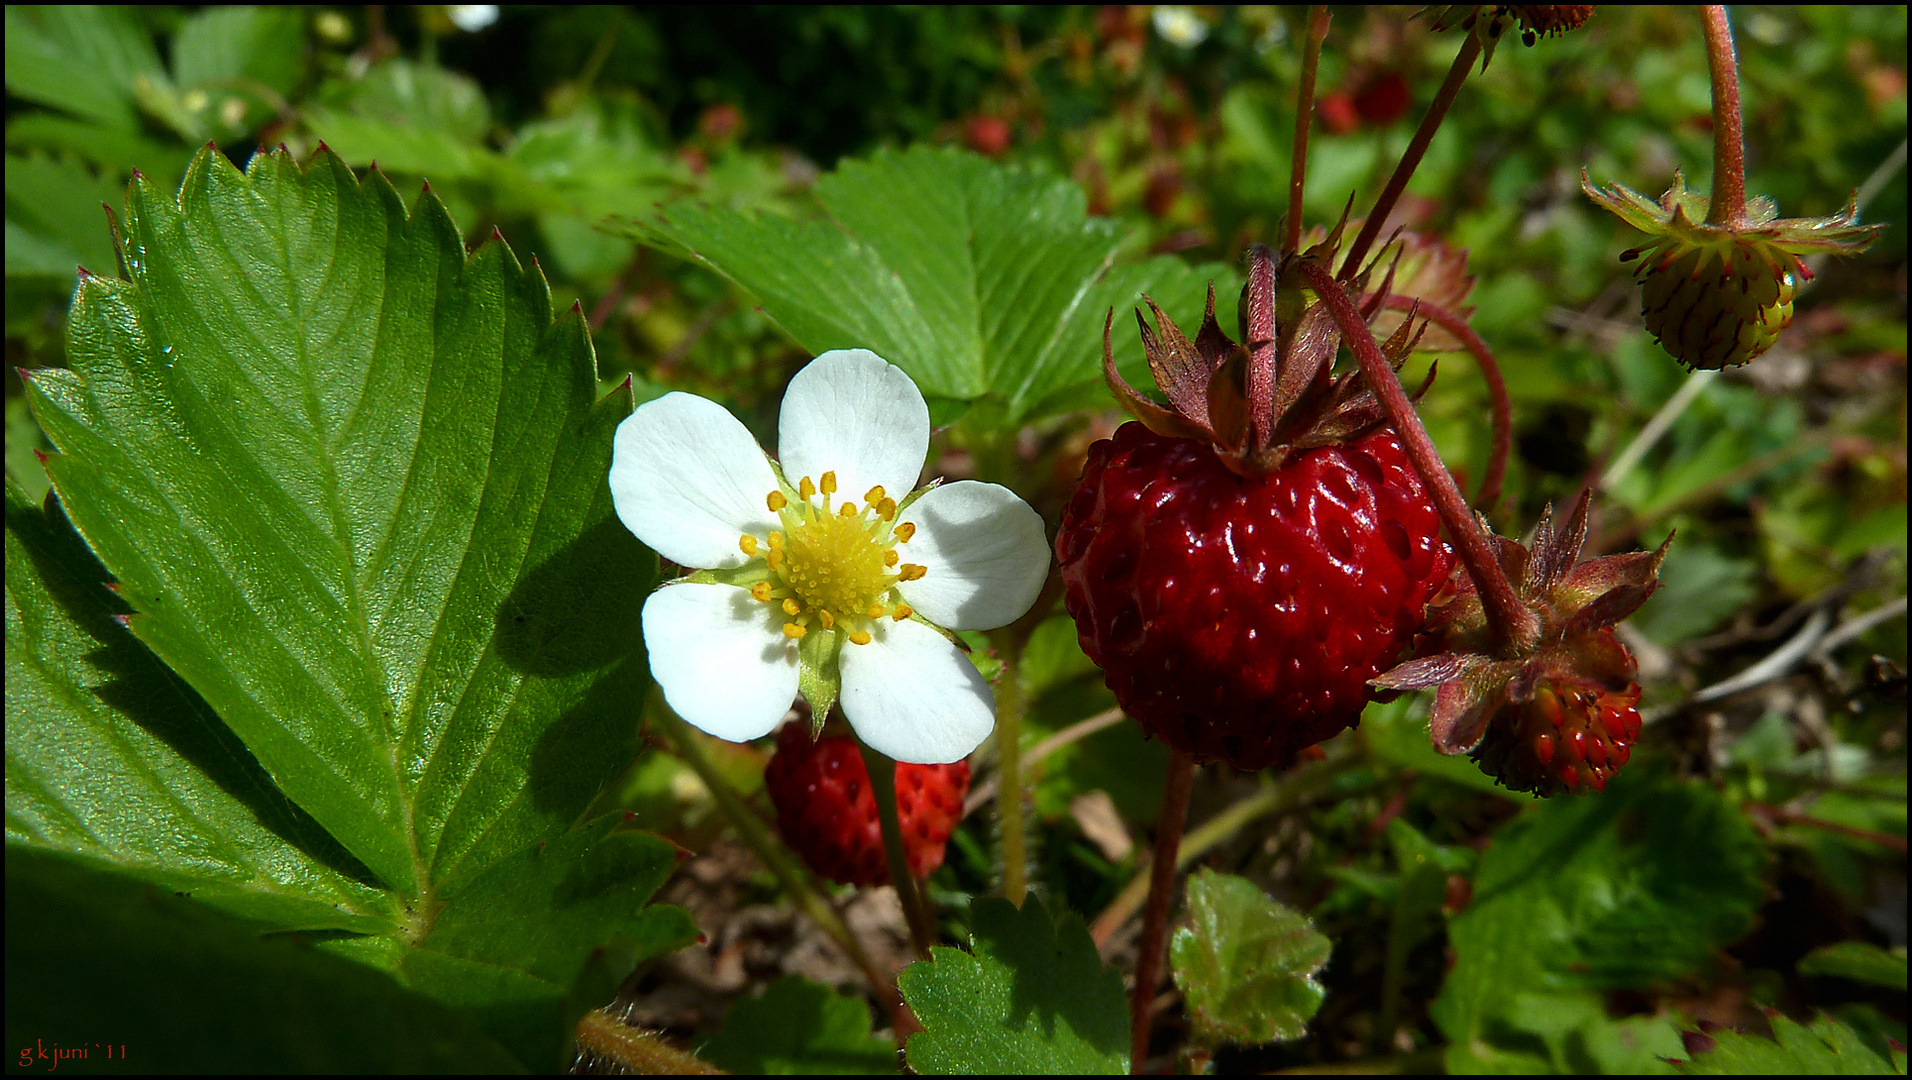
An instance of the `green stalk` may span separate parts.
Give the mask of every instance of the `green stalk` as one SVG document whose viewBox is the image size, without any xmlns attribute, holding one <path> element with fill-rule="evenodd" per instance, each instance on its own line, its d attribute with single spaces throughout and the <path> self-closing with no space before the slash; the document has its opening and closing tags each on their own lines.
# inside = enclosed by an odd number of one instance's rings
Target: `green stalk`
<svg viewBox="0 0 1912 1080">
<path fill-rule="evenodd" d="M 997 813 L 1003 871 L 1002 895 L 1019 908 L 1027 893 L 1021 766 L 1020 726 L 1024 705 L 1019 679 L 1018 650 L 1000 648 L 1003 671 L 996 689 L 996 736 L 999 759 Z"/>
<path fill-rule="evenodd" d="M 897 1002 L 893 982 L 882 975 L 870 955 L 833 908 L 813 888 L 806 873 L 782 844 L 772 836 L 762 819 L 745 805 L 740 796 L 709 760 L 683 720 L 665 706 L 651 710 L 653 720 L 665 729 L 676 755 L 688 765 L 709 790 L 720 811 L 729 819 L 745 843 L 772 873 L 799 909 L 830 936 L 862 971 L 894 1020 Z"/>
<path fill-rule="evenodd" d="M 919 957 L 928 960 L 930 946 L 935 938 L 918 884 L 909 870 L 903 842 L 895 790 L 896 762 L 859 741 L 872 792 L 876 802 L 887 864 Z"/>
<path fill-rule="evenodd" d="M 613 1019 L 606 1009 L 597 1009 L 586 1014 L 580 1021 L 576 1034 L 579 1045 L 595 1054 L 614 1061 L 636 1075 L 719 1075 L 724 1071 L 672 1045 L 659 1033 L 632 1027 Z"/>
</svg>

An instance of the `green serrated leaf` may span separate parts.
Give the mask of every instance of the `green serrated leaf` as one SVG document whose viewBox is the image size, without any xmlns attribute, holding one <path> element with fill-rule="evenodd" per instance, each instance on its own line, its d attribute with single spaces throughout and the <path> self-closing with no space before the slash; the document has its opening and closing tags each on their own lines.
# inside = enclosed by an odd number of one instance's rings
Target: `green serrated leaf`
<svg viewBox="0 0 1912 1080">
<path fill-rule="evenodd" d="M 6 492 L 6 835 L 10 850 L 44 850 L 112 866 L 138 879 L 278 929 L 330 929 L 372 933 L 392 930 L 398 913 L 388 894 L 367 883 L 370 873 L 275 787 L 267 774 L 200 698 L 114 620 L 123 609 L 107 590 L 107 575 L 58 512 L 42 513 L 9 480 Z"/>
<path fill-rule="evenodd" d="M 1248 880 L 1202 868 L 1186 883 L 1189 924 L 1176 929 L 1169 949 L 1174 978 L 1185 994 L 1195 1040 L 1210 1047 L 1224 1043 L 1259 1044 L 1301 1038 L 1326 993 L 1314 977 L 1327 963 L 1332 945 L 1305 916 L 1274 900 Z"/>
<path fill-rule="evenodd" d="M 496 242 L 467 257 L 451 219 L 428 193 L 409 212 L 380 176 L 360 182 L 330 153 L 302 171 L 285 153 L 256 155 L 246 174 L 202 151 L 175 201 L 138 182 L 121 229 L 130 281 L 87 277 L 68 323 L 71 370 L 28 373 L 29 398 L 59 453 L 47 461 L 62 503 L 134 611 L 122 621 L 186 683 L 176 691 L 222 719 L 283 795 L 396 897 L 383 896 L 386 932 L 324 939 L 324 948 L 398 973 L 408 985 L 483 1021 L 528 1067 L 556 1067 L 576 1016 L 605 1000 L 636 961 L 680 945 L 696 933 L 678 910 L 643 906 L 675 861 L 670 844 L 597 825 L 566 831 L 635 750 L 634 710 L 648 683 L 636 616 L 656 562 L 613 518 L 606 481 L 611 431 L 631 406 L 621 393 L 597 403 L 593 355 L 576 309 L 554 323 L 545 283 Z M 68 783 L 49 797 L 69 817 L 115 819 L 111 793 Z M 14 833 L 14 739 L 41 738 L 60 716 L 9 712 L 9 834 Z M 133 854 L 111 847 L 86 853 L 155 876 Z M 230 845 L 226 822 L 213 816 L 202 831 Z"/>
<path fill-rule="evenodd" d="M 1725 1029 L 1712 1034 L 1714 1049 L 1700 1053 L 1677 1067 L 1680 1072 L 1691 1075 L 1889 1075 L 1904 1073 L 1866 1044 L 1856 1031 L 1832 1016 L 1820 1015 L 1809 1027 L 1776 1013 L 1771 1015 L 1773 1039 Z"/>
<path fill-rule="evenodd" d="M 449 888 L 527 843 L 559 834 L 634 752 L 632 709 L 646 682 L 636 615 L 655 563 L 613 519 L 605 480 L 611 429 L 630 407 L 616 397 L 595 404 L 592 350 L 575 310 L 553 325 L 546 285 L 497 242 L 466 258 L 455 227 L 429 194 L 410 213 L 378 176 L 361 183 L 329 153 L 302 171 L 284 152 L 258 155 L 243 176 L 218 154 L 200 153 L 175 200 L 138 182 L 123 226 L 130 282 L 91 276 L 79 289 L 69 326 L 69 371 L 41 371 L 28 380 L 36 416 L 60 451 L 47 467 L 77 528 L 120 582 L 136 634 L 205 698 L 286 792 L 383 881 L 408 897 Z"/>
<path fill-rule="evenodd" d="M 1081 919 L 1066 910 L 1052 918 L 1040 899 L 1030 896 L 1020 910 L 1001 898 L 978 898 L 971 909 L 972 951 L 934 947 L 931 961 L 914 963 L 899 976 L 899 988 L 925 1029 L 909 1038 L 906 1057 L 912 1070 L 924 1074 L 1120 1074 L 1129 1072 L 1129 1022 L 1120 975 L 1103 965 Z"/>
<path fill-rule="evenodd" d="M 1907 986 L 1907 954 L 1904 947 L 1888 950 L 1862 941 L 1846 941 L 1816 949 L 1798 961 L 1795 969 L 1802 975 L 1833 976 L 1885 987 L 1903 992 Z"/>
<path fill-rule="evenodd" d="M 1205 282 L 1214 278 L 1222 296 L 1234 290 L 1232 274 L 1222 266 L 1191 267 L 1169 257 L 1121 262 L 1126 237 L 1112 221 L 1088 218 L 1082 189 L 1067 180 L 1004 167 L 963 151 L 919 148 L 844 162 L 813 189 L 831 221 L 801 221 L 682 203 L 635 224 L 640 240 L 703 262 L 762 300 L 764 311 L 811 352 L 850 347 L 870 348 L 907 371 L 930 398 L 995 399 L 1003 424 L 1081 404 L 1081 391 L 1099 385 L 1103 319 L 1117 308 L 1117 354 L 1131 371 L 1145 371 L 1130 308 L 1146 292 L 1191 326 L 1199 320 Z"/>
<path fill-rule="evenodd" d="M 262 936 L 260 926 L 126 877 L 8 842 L 6 860 L 6 1033 L 10 1052 L 30 1051 L 23 1069 L 203 1073 L 518 1072 L 523 1067 L 478 1025 L 379 972 L 316 949 L 300 936 Z M 55 1062 L 31 1056 L 57 1048 L 86 1050 L 86 1059 Z"/>
<path fill-rule="evenodd" d="M 1553 993 L 1647 987 L 1700 969 L 1720 947 L 1747 933 L 1764 898 L 1765 847 L 1738 812 L 1711 786 L 1678 781 L 1638 762 L 1599 795 L 1543 802 L 1502 828 L 1480 860 L 1470 904 L 1448 926 L 1456 963 L 1430 1012 L 1452 1043 L 1448 1065 L 1457 1072 L 1486 1068 L 1520 1043 L 1508 1032 L 1524 1030 L 1516 992 Z"/>
<path fill-rule="evenodd" d="M 898 1054 L 892 1042 L 871 1036 L 871 1020 L 867 1006 L 802 977 L 791 974 L 768 987 L 760 997 L 739 1000 L 732 1005 L 721 1030 L 698 1050 L 701 1057 L 727 1072 L 749 1075 L 872 1075 L 898 1072 Z"/>
</svg>

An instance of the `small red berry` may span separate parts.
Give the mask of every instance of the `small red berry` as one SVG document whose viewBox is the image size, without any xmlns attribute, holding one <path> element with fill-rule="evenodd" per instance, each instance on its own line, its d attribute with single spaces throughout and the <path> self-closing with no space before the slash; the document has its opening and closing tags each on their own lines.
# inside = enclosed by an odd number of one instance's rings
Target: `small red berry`
<svg viewBox="0 0 1912 1080">
<path fill-rule="evenodd" d="M 1584 787 L 1601 792 L 1609 779 L 1630 758 L 1630 744 L 1640 733 L 1639 686 L 1630 683 L 1617 692 L 1591 683 L 1577 685 L 1565 680 L 1544 679 L 1526 702 L 1506 702 L 1488 722 L 1487 732 L 1473 754 L 1485 772 L 1510 789 L 1547 796 Z M 1555 738 L 1556 725 L 1564 739 Z"/>
<path fill-rule="evenodd" d="M 1316 106 L 1317 114 L 1324 128 L 1332 134 L 1348 134 L 1361 127 L 1361 116 L 1352 95 L 1346 91 L 1336 91 L 1319 97 Z"/>
<path fill-rule="evenodd" d="M 1371 126 L 1384 127 L 1393 123 L 1406 113 L 1411 103 L 1411 96 L 1405 79 L 1397 72 L 1385 72 L 1368 81 L 1354 96 L 1353 104 L 1362 121 Z"/>
<path fill-rule="evenodd" d="M 1009 123 L 1004 118 L 988 114 L 978 114 L 966 119 L 964 127 L 965 145 L 978 153 L 992 157 L 999 157 L 1010 149 L 1013 139 L 1013 132 Z"/>
<path fill-rule="evenodd" d="M 765 786 L 777 813 L 779 831 L 787 844 L 817 873 L 841 884 L 876 885 L 890 881 L 876 804 L 859 746 L 853 737 L 827 735 L 812 742 L 804 724 L 787 722 L 779 732 L 777 749 L 765 769 Z M 960 818 L 969 783 L 969 768 L 966 760 L 943 765 L 896 764 L 895 779 L 899 816 L 907 861 L 912 875 L 922 879 L 942 864 L 947 840 Z"/>
<path fill-rule="evenodd" d="M 1454 565 L 1433 507 L 1392 431 L 1375 430 L 1350 442 L 1301 451 L 1275 470 L 1246 477 L 1228 468 L 1207 442 L 1155 433 L 1133 422 L 1091 448 L 1081 483 L 1066 510 L 1056 540 L 1067 604 L 1086 654 L 1101 667 L 1119 703 L 1149 734 L 1203 761 L 1219 759 L 1245 771 L 1290 762 L 1300 750 L 1355 724 L 1370 696 L 1364 683 L 1392 665 L 1423 623 L 1425 608 Z"/>
<path fill-rule="evenodd" d="M 1429 731 L 1436 749 L 1448 754 L 1471 753 L 1484 772 L 1510 788 L 1547 797 L 1565 791 L 1603 791 L 1612 774 L 1626 764 L 1641 730 L 1637 663 L 1611 627 L 1639 608 L 1658 587 L 1658 573 L 1672 536 L 1655 551 L 1613 555 L 1580 563 L 1588 526 L 1589 496 L 1583 495 L 1569 519 L 1557 523 L 1547 508 L 1528 547 L 1494 536 L 1497 558 L 1538 627 L 1530 640 L 1504 652 L 1496 645 L 1486 620 L 1484 602 L 1469 580 L 1460 582 L 1455 597 L 1430 615 L 1429 626 L 1418 645 L 1421 655 L 1372 681 L 1376 689 L 1397 690 L 1437 688 Z"/>
</svg>

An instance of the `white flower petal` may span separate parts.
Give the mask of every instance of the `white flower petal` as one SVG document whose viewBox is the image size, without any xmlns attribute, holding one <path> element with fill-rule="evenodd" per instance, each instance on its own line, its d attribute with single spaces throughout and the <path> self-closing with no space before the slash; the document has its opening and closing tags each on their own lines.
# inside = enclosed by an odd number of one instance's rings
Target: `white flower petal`
<svg viewBox="0 0 1912 1080">
<path fill-rule="evenodd" d="M 770 732 L 788 711 L 799 689 L 796 643 L 783 636 L 763 603 L 754 601 L 746 590 L 726 585 L 688 583 L 664 586 L 643 605 L 642 625 L 652 673 L 671 708 L 688 723 L 716 737 L 742 743 Z"/>
<path fill-rule="evenodd" d="M 1004 625 L 1021 616 L 1033 604 L 1049 571 L 1050 551 L 1041 517 L 1015 494 L 1000 485 L 961 480 L 929 491 L 899 514 L 898 521 L 915 523 L 916 535 L 897 549 L 903 562 L 925 565 L 925 577 L 898 586 L 905 600 L 929 621 L 954 629 L 986 629 Z"/>
<path fill-rule="evenodd" d="M 985 680 L 955 646 L 931 628 L 912 621 L 877 620 L 869 645 L 844 644 L 841 654 L 842 707 L 849 724 L 866 744 L 899 762 L 939 765 L 965 758 L 992 732 L 994 724 L 994 698 Z"/>
<path fill-rule="evenodd" d="M 686 393 L 671 393 L 638 407 L 616 430 L 609 483 L 618 517 L 633 534 L 663 557 L 693 569 L 737 566 L 747 559 L 737 544 L 744 532 L 761 535 L 778 526 L 764 499 L 777 485 L 775 474 L 759 446 L 743 424 L 717 403 Z"/>
<path fill-rule="evenodd" d="M 817 357 L 791 379 L 781 407 L 778 452 L 786 481 L 796 486 L 804 475 L 819 479 L 824 471 L 835 471 L 838 481 L 837 499 L 861 502 L 872 485 L 881 485 L 895 499 L 914 489 L 927 454 L 930 425 L 926 401 L 909 376 L 869 350 L 833 350 Z"/>
</svg>

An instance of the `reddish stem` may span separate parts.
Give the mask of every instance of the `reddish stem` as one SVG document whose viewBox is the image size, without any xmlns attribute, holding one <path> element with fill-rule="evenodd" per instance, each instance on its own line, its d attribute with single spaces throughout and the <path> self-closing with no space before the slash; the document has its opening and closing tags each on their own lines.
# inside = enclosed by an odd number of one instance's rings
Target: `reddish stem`
<svg viewBox="0 0 1912 1080">
<path fill-rule="evenodd" d="M 1289 190 L 1289 202 L 1282 250 L 1285 254 L 1297 251 L 1302 231 L 1303 203 L 1308 143 L 1312 120 L 1319 56 L 1332 17 L 1324 4 L 1311 7 L 1298 96 Z"/>
<path fill-rule="evenodd" d="M 1351 278 L 1359 272 L 1362 261 L 1383 227 L 1421 160 L 1482 49 L 1480 41 L 1472 32 L 1465 37 L 1461 49 L 1415 134 L 1341 264 L 1344 277 Z"/>
<path fill-rule="evenodd" d="M 1746 806 L 1747 811 L 1771 824 L 1794 824 L 1826 831 L 1883 846 L 1903 854 L 1907 852 L 1907 841 L 1904 837 L 1821 819 L 1781 806 L 1753 803 Z"/>
<path fill-rule="evenodd" d="M 1396 374 L 1348 296 L 1329 269 L 1316 259 L 1299 259 L 1295 262 L 1330 312 L 1388 418 L 1442 518 L 1477 589 L 1499 655 L 1509 657 L 1521 654 L 1538 641 L 1538 619 L 1520 600 L 1496 558 L 1490 542 L 1423 427 Z"/>
<path fill-rule="evenodd" d="M 1487 470 L 1473 505 L 1489 512 L 1499 500 L 1511 443 L 1511 409 L 1505 382 L 1490 349 L 1461 316 L 1436 304 L 1397 294 L 1390 294 L 1385 302 L 1390 309 L 1407 312 L 1415 311 L 1453 334 L 1476 359 L 1488 385 L 1492 406 L 1492 446 Z"/>
<path fill-rule="evenodd" d="M 1714 144 L 1714 168 L 1712 194 L 1707 217 L 1707 224 L 1734 227 L 1743 223 L 1745 213 L 1744 164 L 1741 99 L 1735 50 L 1726 8 L 1722 6 L 1705 6 L 1701 8 L 1708 54 L 1711 83 Z"/>
<path fill-rule="evenodd" d="M 1160 979 L 1169 911 L 1171 904 L 1177 862 L 1194 770 L 1193 758 L 1180 750 L 1172 750 L 1155 840 L 1149 890 L 1131 1003 L 1132 1047 L 1131 1073 L 1142 1073 L 1149 1049 L 1154 991 Z"/>
<path fill-rule="evenodd" d="M 1257 244 L 1251 248 L 1249 277 L 1244 295 L 1246 317 L 1244 344 L 1251 346 L 1246 388 L 1249 404 L 1250 446 L 1260 449 L 1266 446 L 1272 432 L 1264 429 L 1272 422 L 1274 390 L 1280 359 L 1277 342 L 1279 330 L 1276 317 L 1276 275 L 1273 254 L 1265 245 Z"/>
</svg>

